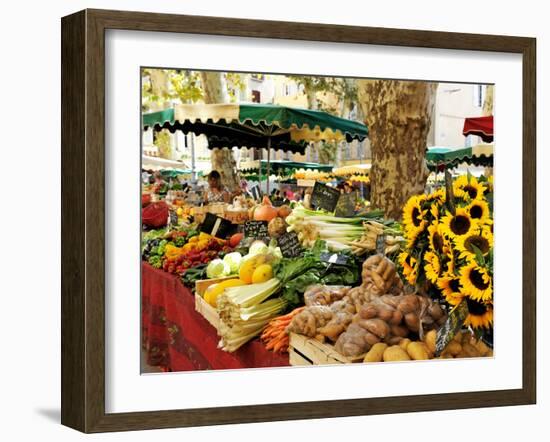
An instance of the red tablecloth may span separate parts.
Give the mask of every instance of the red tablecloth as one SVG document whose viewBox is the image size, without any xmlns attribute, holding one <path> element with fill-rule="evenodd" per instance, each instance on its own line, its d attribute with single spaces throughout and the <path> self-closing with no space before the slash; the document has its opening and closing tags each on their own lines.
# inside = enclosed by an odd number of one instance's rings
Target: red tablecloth
<svg viewBox="0 0 550 442">
<path fill-rule="evenodd" d="M 216 369 L 252 368 L 265 367 L 288 366 L 288 355 L 276 354 L 265 349 L 264 345 L 257 339 L 249 342 L 234 353 L 227 353 L 217 348 L 219 338 L 216 331 L 195 309 L 194 296 L 190 290 L 184 286 L 178 277 L 153 267 L 146 263 L 142 263 L 142 344 L 147 356 L 148 365 L 161 367 L 164 371 L 180 371 Z"/>
</svg>

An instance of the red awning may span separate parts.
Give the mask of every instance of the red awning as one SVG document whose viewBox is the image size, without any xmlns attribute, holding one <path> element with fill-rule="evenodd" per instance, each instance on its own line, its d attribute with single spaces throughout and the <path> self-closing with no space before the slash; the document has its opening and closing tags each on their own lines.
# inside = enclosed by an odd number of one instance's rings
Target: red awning
<svg viewBox="0 0 550 442">
<path fill-rule="evenodd" d="M 493 116 L 486 116 L 480 117 L 466 118 L 464 123 L 463 134 L 464 136 L 471 135 L 476 135 L 481 137 L 483 141 L 488 142 L 493 142 Z"/>
</svg>

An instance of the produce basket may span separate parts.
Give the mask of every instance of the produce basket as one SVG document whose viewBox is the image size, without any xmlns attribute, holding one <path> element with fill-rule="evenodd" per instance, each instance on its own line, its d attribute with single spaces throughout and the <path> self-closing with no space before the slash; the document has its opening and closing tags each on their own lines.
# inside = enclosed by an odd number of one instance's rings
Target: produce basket
<svg viewBox="0 0 550 442">
<path fill-rule="evenodd" d="M 248 209 L 227 209 L 224 211 L 223 218 L 224 218 L 230 221 L 235 224 L 242 224 L 249 219 L 248 213 Z"/>
<path fill-rule="evenodd" d="M 232 276 L 202 280 L 195 281 L 195 310 L 202 316 L 218 331 L 220 324 L 220 319 L 216 309 L 206 302 L 203 297 L 207 288 L 212 285 L 228 279 L 236 279 L 235 275 Z"/>
<path fill-rule="evenodd" d="M 150 204 L 146 207 L 142 209 L 142 223 L 150 227 L 157 228 L 165 226 L 167 222 L 169 214 L 169 210 L 167 204 L 163 202 L 156 202 Z"/>
<path fill-rule="evenodd" d="M 364 361 L 364 354 L 353 358 L 344 356 L 337 352 L 332 344 L 322 343 L 318 341 L 296 333 L 290 333 L 289 340 L 289 362 L 291 366 L 341 364 L 345 364 Z"/>
</svg>

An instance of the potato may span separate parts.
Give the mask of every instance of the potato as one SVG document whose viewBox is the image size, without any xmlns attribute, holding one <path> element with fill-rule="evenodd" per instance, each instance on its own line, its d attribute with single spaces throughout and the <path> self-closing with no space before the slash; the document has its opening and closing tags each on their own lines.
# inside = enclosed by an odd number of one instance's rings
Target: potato
<svg viewBox="0 0 550 442">
<path fill-rule="evenodd" d="M 363 362 L 382 362 L 384 352 L 388 346 L 387 344 L 383 343 L 377 343 L 372 346 L 372 347 L 368 352 L 365 357 Z"/>
<path fill-rule="evenodd" d="M 358 324 L 365 329 L 379 337 L 379 338 L 383 339 L 390 333 L 390 328 L 388 324 L 384 321 L 375 317 L 374 319 L 364 320 L 359 321 Z"/>
<path fill-rule="evenodd" d="M 418 315 L 415 313 L 406 313 L 404 317 L 405 322 L 407 326 L 411 331 L 418 332 L 419 330 L 420 323 Z"/>
<path fill-rule="evenodd" d="M 384 280 L 388 281 L 393 280 L 396 273 L 396 269 L 394 264 L 392 262 L 388 261 L 389 263 L 384 272 L 382 276 Z"/>
<path fill-rule="evenodd" d="M 397 336 L 402 337 L 404 338 L 408 336 L 409 332 L 409 331 L 406 327 L 399 325 L 392 325 L 390 328 L 391 334 Z"/>
<path fill-rule="evenodd" d="M 443 352 L 438 358 L 435 359 L 452 359 L 453 357 L 454 356 L 448 353 Z"/>
<path fill-rule="evenodd" d="M 367 305 L 359 310 L 359 314 L 360 318 L 366 319 L 370 319 L 374 318 L 378 316 L 378 310 L 375 306 L 371 305 Z"/>
<path fill-rule="evenodd" d="M 473 344 L 473 345 L 478 351 L 480 354 L 480 356 L 485 356 L 492 350 L 481 340 L 478 341 Z"/>
<path fill-rule="evenodd" d="M 325 341 L 325 336 L 322 334 L 318 334 L 313 338 L 316 340 L 322 343 L 326 342 Z"/>
<path fill-rule="evenodd" d="M 379 308 L 378 311 L 378 318 L 379 318 L 385 322 L 389 322 L 392 319 L 393 315 L 393 310 L 392 310 L 388 308 Z"/>
<path fill-rule="evenodd" d="M 406 351 L 397 345 L 386 348 L 383 354 L 383 361 L 386 362 L 401 361 L 405 361 L 410 360 L 410 358 Z"/>
<path fill-rule="evenodd" d="M 462 346 L 462 351 L 456 356 L 459 357 L 465 358 L 474 357 L 479 357 L 480 355 L 479 351 L 473 346 L 471 344 L 467 343 L 463 343 Z"/>
<path fill-rule="evenodd" d="M 399 336 L 393 336 L 387 339 L 386 340 L 387 344 L 390 345 L 398 345 L 405 339 Z"/>
<path fill-rule="evenodd" d="M 369 332 L 366 332 L 364 336 L 364 341 L 370 346 L 374 345 L 379 342 L 380 342 L 380 338 L 374 334 Z"/>
<path fill-rule="evenodd" d="M 389 321 L 390 324 L 396 325 L 400 324 L 403 318 L 403 315 L 399 310 L 395 310 L 392 317 Z"/>
<path fill-rule="evenodd" d="M 435 353 L 436 349 L 436 340 L 437 334 L 436 330 L 431 330 L 426 333 L 424 337 L 424 341 L 428 349 L 432 354 Z"/>
<path fill-rule="evenodd" d="M 402 349 L 406 351 L 408 346 L 411 342 L 411 340 L 407 338 L 405 338 L 400 341 L 399 345 Z"/>
<path fill-rule="evenodd" d="M 390 261 L 386 259 L 382 259 L 379 263 L 375 270 L 376 273 L 382 277 L 383 277 L 384 272 L 385 272 L 389 262 Z"/>
<path fill-rule="evenodd" d="M 440 319 L 444 314 L 443 310 L 439 304 L 434 303 L 428 308 L 428 312 L 431 317 L 436 321 Z"/>
<path fill-rule="evenodd" d="M 447 346 L 444 351 L 446 353 L 450 354 L 454 356 L 458 355 L 462 350 L 462 346 L 459 342 L 452 340 Z"/>
<path fill-rule="evenodd" d="M 405 295 L 401 301 L 399 303 L 397 308 L 405 315 L 409 313 L 417 311 L 419 307 L 419 301 L 416 295 Z"/>
<path fill-rule="evenodd" d="M 416 360 L 425 360 L 429 359 L 429 354 L 427 349 L 426 344 L 420 341 L 413 341 L 407 346 L 406 350 L 411 359 Z"/>
</svg>

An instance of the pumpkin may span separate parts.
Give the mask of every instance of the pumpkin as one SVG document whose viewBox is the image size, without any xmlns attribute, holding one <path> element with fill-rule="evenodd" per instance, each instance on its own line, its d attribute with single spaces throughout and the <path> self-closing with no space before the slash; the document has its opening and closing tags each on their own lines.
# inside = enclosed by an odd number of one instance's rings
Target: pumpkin
<svg viewBox="0 0 550 442">
<path fill-rule="evenodd" d="M 284 219 L 285 218 L 289 215 L 290 215 L 291 211 L 290 207 L 287 205 L 283 205 L 279 207 L 278 212 L 278 216 Z"/>
<path fill-rule="evenodd" d="M 253 214 L 254 220 L 261 221 L 270 221 L 278 215 L 278 209 L 272 206 L 271 202 L 267 196 L 264 196 L 263 200 L 261 205 L 257 206 Z"/>
</svg>

